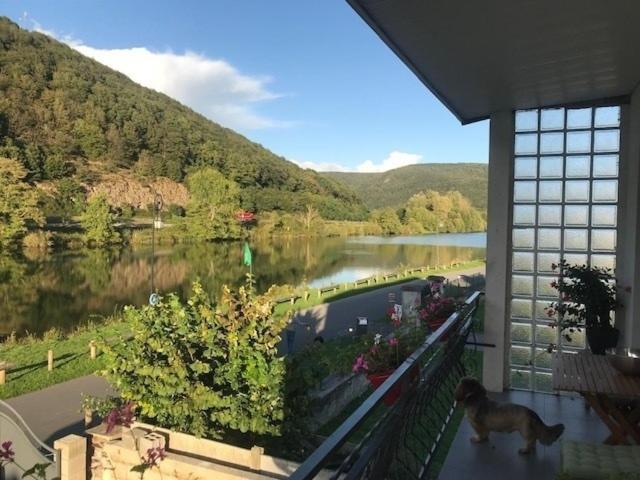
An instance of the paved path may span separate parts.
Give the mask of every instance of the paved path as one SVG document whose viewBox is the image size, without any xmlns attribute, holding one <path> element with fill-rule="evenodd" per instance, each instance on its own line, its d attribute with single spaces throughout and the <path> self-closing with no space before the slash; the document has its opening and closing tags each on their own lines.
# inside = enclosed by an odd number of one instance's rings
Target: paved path
<svg viewBox="0 0 640 480">
<path fill-rule="evenodd" d="M 401 303 L 401 296 L 402 288 L 408 285 L 425 285 L 425 280 L 416 280 L 408 282 L 374 290 L 331 302 L 318 305 L 298 312 L 294 317 L 294 322 L 296 326 L 293 344 L 293 352 L 311 342 L 320 334 L 325 340 L 346 334 L 349 328 L 355 326 L 357 317 L 362 316 L 367 317 L 370 322 L 375 322 L 384 317 L 389 306 L 389 293 L 395 293 L 396 302 Z M 441 275 L 451 279 L 456 278 L 461 275 L 470 275 L 484 273 L 484 265 L 475 268 L 449 272 Z M 287 353 L 287 348 L 283 346 L 284 353 Z"/>
<path fill-rule="evenodd" d="M 114 393 L 104 378 L 93 375 L 78 378 L 33 392 L 12 398 L 6 401 L 24 418 L 27 424 L 40 439 L 51 446 L 54 440 L 71 433 L 80 434 L 84 433 L 84 416 L 81 410 L 82 395 L 106 396 Z"/>
<path fill-rule="evenodd" d="M 7 403 L 17 410 L 37 436 L 47 444 L 52 445 L 54 440 L 71 433 L 81 434 L 84 432 L 83 415 L 81 408 L 82 395 L 106 396 L 114 393 L 106 381 L 101 377 L 90 375 L 65 382 L 34 392 L 9 399 Z M 357 316 L 366 316 L 373 320 L 384 316 L 388 303 L 388 294 L 395 291 L 397 300 L 404 285 L 425 283 L 422 279 L 398 285 L 385 287 L 326 304 L 318 305 L 297 313 L 299 324 L 311 326 L 309 330 L 302 325 L 296 333 L 295 346 L 312 341 L 318 333 L 327 339 L 343 333 L 348 326 L 354 325 Z M 473 269 L 452 272 L 444 276 L 455 278 L 459 275 L 470 275 L 484 272 L 484 266 Z"/>
</svg>

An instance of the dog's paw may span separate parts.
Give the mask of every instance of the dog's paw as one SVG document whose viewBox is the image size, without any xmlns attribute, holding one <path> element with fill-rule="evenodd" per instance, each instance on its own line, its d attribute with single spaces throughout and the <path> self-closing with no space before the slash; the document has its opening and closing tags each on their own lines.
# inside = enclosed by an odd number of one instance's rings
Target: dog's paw
<svg viewBox="0 0 640 480">
<path fill-rule="evenodd" d="M 488 440 L 488 437 L 486 437 L 474 436 L 470 438 L 470 441 L 473 443 L 480 443 L 484 442 Z"/>
</svg>

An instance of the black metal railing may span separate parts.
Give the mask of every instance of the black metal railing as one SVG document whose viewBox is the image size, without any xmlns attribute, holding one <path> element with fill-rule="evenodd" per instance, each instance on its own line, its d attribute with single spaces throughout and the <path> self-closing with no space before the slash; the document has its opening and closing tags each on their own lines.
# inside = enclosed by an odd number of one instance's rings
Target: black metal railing
<svg viewBox="0 0 640 480">
<path fill-rule="evenodd" d="M 347 479 L 427 479 L 435 467 L 444 432 L 454 413 L 454 391 L 459 379 L 468 374 L 469 359 L 473 357 L 465 348 L 466 341 L 473 327 L 473 320 L 482 292 L 475 292 L 466 300 L 463 308 L 450 316 L 445 323 L 427 338 L 425 342 L 328 437 L 300 466 L 289 478 L 293 480 L 309 480 L 314 478 Z M 388 407 L 382 401 L 399 388 L 401 393 L 393 405 Z"/>
</svg>

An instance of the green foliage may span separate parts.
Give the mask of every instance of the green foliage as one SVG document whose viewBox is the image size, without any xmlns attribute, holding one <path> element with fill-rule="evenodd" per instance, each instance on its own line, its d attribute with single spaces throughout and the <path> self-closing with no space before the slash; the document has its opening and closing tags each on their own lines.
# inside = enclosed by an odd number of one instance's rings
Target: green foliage
<svg viewBox="0 0 640 480">
<path fill-rule="evenodd" d="M 17 161 L 0 157 L 0 248 L 7 248 L 14 246 L 24 238 L 27 233 L 29 227 L 40 226 L 43 222 L 43 217 L 38 207 L 38 195 L 35 189 L 24 181 L 27 175 L 26 169 Z"/>
<path fill-rule="evenodd" d="M 206 167 L 191 173 L 187 179 L 187 184 L 190 194 L 190 200 L 186 210 L 185 227 L 189 236 L 199 240 L 233 239 L 241 236 L 240 226 L 235 216 L 240 207 L 238 186 L 235 182 L 227 180 L 221 173 L 210 167 Z"/>
<path fill-rule="evenodd" d="M 284 362 L 278 357 L 277 348 L 285 321 L 273 315 L 273 304 L 268 293 L 264 296 L 252 296 L 250 284 L 234 292 L 225 287 L 218 306 L 211 301 L 199 283 L 194 283 L 192 296 L 185 305 L 175 294 L 164 297 L 158 305 L 125 309 L 124 316 L 133 331 L 133 339 L 116 343 L 106 348 L 108 366 L 104 373 L 125 400 L 134 402 L 141 416 L 161 426 L 201 436 L 218 437 L 226 430 L 279 435 L 283 416 L 283 394 Z"/>
<path fill-rule="evenodd" d="M 431 190 L 443 193 L 450 191 L 462 191 L 469 199 L 474 207 L 482 211 L 486 210 L 487 200 L 488 164 L 470 163 L 457 164 L 425 164 L 411 165 L 380 173 L 330 172 L 321 174 L 327 177 L 341 182 L 352 189 L 366 204 L 371 209 L 390 207 L 396 208 L 406 203 L 412 195 L 427 190 Z"/>
<path fill-rule="evenodd" d="M 142 177 L 165 176 L 180 182 L 190 169 L 208 166 L 220 171 L 228 179 L 237 183 L 241 191 L 243 208 L 253 211 L 278 211 L 302 212 L 309 203 L 326 219 L 363 220 L 368 211 L 350 189 L 313 171 L 303 169 L 229 129 L 216 124 L 166 96 L 136 84 L 123 75 L 40 33 L 25 31 L 5 17 L 0 17 L 0 155 L 18 159 L 28 168 L 30 180 L 57 179 L 74 174 L 86 178 L 88 167 L 100 171 L 119 168 L 132 169 Z"/>
<path fill-rule="evenodd" d="M 115 216 L 104 195 L 97 195 L 88 201 L 86 208 L 81 217 L 80 221 L 84 231 L 85 242 L 91 246 L 103 246 L 116 243 L 120 241 L 120 236 L 114 227 Z"/>
<path fill-rule="evenodd" d="M 83 212 L 86 206 L 86 192 L 84 188 L 79 182 L 72 178 L 63 178 L 56 183 L 56 187 L 57 191 L 54 197 L 55 213 L 65 222 L 69 221 L 73 216 L 78 215 Z"/>
<path fill-rule="evenodd" d="M 382 208 L 384 209 L 375 210 L 371 213 L 370 220 L 380 226 L 383 234 L 390 235 L 401 233 L 402 229 L 402 226 L 396 212 L 391 208 Z"/>
</svg>

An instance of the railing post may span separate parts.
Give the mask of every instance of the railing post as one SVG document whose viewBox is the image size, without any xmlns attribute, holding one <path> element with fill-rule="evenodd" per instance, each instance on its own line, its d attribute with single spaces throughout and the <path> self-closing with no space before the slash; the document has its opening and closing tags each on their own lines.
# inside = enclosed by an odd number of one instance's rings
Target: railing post
<svg viewBox="0 0 640 480">
<path fill-rule="evenodd" d="M 47 358 L 48 362 L 48 371 L 52 372 L 51 371 L 53 370 L 54 362 L 53 350 L 49 349 L 51 350 L 48 350 Z"/>
<path fill-rule="evenodd" d="M 91 340 L 89 344 L 90 352 L 90 358 L 93 360 L 95 360 L 97 356 L 97 351 L 96 342 L 93 340 Z"/>
</svg>

